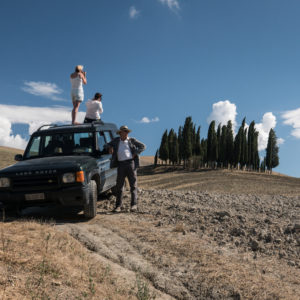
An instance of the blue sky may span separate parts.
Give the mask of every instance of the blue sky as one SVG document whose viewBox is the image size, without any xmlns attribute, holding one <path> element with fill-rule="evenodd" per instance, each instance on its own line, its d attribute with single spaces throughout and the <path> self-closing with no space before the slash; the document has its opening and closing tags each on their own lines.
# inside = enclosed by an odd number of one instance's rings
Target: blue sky
<svg viewBox="0 0 300 300">
<path fill-rule="evenodd" d="M 71 121 L 70 112 L 71 108 L 69 75 L 77 64 L 84 65 L 88 82 L 85 88 L 85 101 L 99 91 L 103 94 L 103 121 L 115 122 L 119 126 L 126 124 L 133 130 L 132 135 L 147 144 L 145 155 L 154 155 L 165 129 L 178 129 L 190 115 L 196 125 L 201 125 L 201 138 L 207 136 L 208 123 L 211 119 L 224 123 L 231 118 L 238 128 L 245 116 L 248 124 L 254 120 L 260 133 L 260 149 L 264 149 L 269 129 L 274 128 L 278 137 L 280 164 L 275 170 L 292 176 L 300 177 L 299 163 L 300 143 L 300 1 L 258 0 L 247 1 L 235 0 L 91 0 L 84 1 L 71 0 L 12 0 L 0 2 L 1 67 L 0 124 L 0 145 L 23 148 L 30 133 L 40 124 L 60 121 L 67 123 Z M 82 103 L 78 120 L 83 120 L 86 104 Z"/>
</svg>

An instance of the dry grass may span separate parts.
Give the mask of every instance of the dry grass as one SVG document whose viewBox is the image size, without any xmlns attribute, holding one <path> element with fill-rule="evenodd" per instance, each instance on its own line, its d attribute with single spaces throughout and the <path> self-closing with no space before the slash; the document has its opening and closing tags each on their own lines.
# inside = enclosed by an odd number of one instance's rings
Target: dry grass
<svg viewBox="0 0 300 300">
<path fill-rule="evenodd" d="M 300 178 L 296 178 L 292 177 L 270 174 L 222 169 L 218 170 L 203 169 L 194 171 L 187 171 L 177 168 L 162 166 L 155 168 L 151 166 L 146 166 L 139 171 L 139 184 L 141 188 L 183 190 L 191 190 L 201 192 L 213 192 L 239 194 L 268 194 L 295 195 L 300 194 Z"/>
<path fill-rule="evenodd" d="M 24 221 L 20 222 L 6 223 L 0 223 L 0 299 L 103 299 L 128 299 L 133 298 L 131 289 L 127 286 L 122 287 L 117 283 L 117 279 L 111 271 L 109 265 L 102 265 L 101 263 L 91 259 L 89 251 L 78 242 L 66 233 L 59 232 L 52 226 L 45 224 L 40 224 L 36 222 Z"/>
<path fill-rule="evenodd" d="M 0 169 L 5 167 L 7 166 L 15 163 L 14 156 L 17 154 L 23 154 L 23 150 L 6 147 L 0 146 Z"/>
</svg>

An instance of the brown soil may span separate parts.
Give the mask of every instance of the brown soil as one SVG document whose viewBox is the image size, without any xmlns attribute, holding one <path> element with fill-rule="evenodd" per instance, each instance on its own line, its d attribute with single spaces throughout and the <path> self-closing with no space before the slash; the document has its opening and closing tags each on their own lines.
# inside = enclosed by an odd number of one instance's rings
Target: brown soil
<svg viewBox="0 0 300 300">
<path fill-rule="evenodd" d="M 130 191 L 125 192 L 123 211 L 118 214 L 112 213 L 115 198 L 108 194 L 98 201 L 98 215 L 91 221 L 85 221 L 81 212 L 77 215 L 67 209 L 30 209 L 23 211 L 23 219 L 9 218 L 13 223 L 2 223 L 2 239 L 0 267 L 6 275 L 0 280 L 0 293 L 3 299 L 32 299 L 32 285 L 25 285 L 32 277 L 38 279 L 37 291 L 45 292 L 49 299 L 57 299 L 57 295 L 66 295 L 66 299 L 83 299 L 89 297 L 98 299 L 300 299 L 300 179 L 289 177 L 241 172 L 204 170 L 189 172 L 162 167 L 153 170 L 150 166 L 141 168 L 139 178 L 139 212 L 129 213 Z M 51 264 L 54 270 L 60 269 L 45 280 L 41 282 L 41 269 L 35 269 L 23 262 L 19 269 L 14 269 L 19 258 L 24 257 L 34 265 L 43 263 L 43 254 Z M 43 218 L 50 221 L 52 226 L 42 225 L 43 230 L 32 228 L 25 224 L 28 219 L 38 221 Z M 112 271 L 104 283 L 100 281 L 107 267 Z M 100 273 L 94 276 L 89 275 L 89 263 Z M 47 242 L 47 232 L 51 232 L 51 250 L 44 246 Z M 6 258 L 11 249 L 17 249 L 10 260 Z M 75 298 L 67 284 L 79 291 Z M 64 240 L 71 246 L 60 252 Z M 19 236 L 20 245 L 16 247 L 15 235 Z M 109 291 L 107 295 L 100 294 L 104 287 Z M 79 263 L 86 260 L 89 262 L 81 268 Z M 38 251 L 36 255 L 30 256 L 31 249 Z M 9 234 L 11 226 L 20 226 Z M 75 284 L 81 277 L 82 281 L 77 287 Z M 110 292 L 119 291 L 114 298 Z M 44 249 L 42 253 L 38 252 L 40 248 Z M 6 241 L 12 239 L 14 244 Z M 7 244 L 13 246 L 8 249 Z"/>
</svg>

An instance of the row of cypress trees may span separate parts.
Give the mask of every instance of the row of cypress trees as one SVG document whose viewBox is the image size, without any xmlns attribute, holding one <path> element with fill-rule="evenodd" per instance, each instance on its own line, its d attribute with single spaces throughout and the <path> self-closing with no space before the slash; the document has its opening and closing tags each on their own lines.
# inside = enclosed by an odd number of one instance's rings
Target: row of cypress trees
<svg viewBox="0 0 300 300">
<path fill-rule="evenodd" d="M 160 146 L 155 156 L 155 163 L 156 165 L 159 157 L 163 162 L 175 165 L 184 165 L 184 167 L 209 167 L 214 168 L 219 167 L 230 168 L 239 168 L 251 170 L 271 170 L 279 164 L 277 140 L 275 132 L 272 128 L 269 133 L 268 144 L 266 150 L 266 155 L 260 163 L 258 147 L 258 132 L 255 128 L 255 121 L 251 122 L 247 129 L 245 117 L 235 137 L 232 128 L 232 122 L 228 121 L 226 125 L 219 124 L 216 131 L 216 125 L 215 120 L 211 122 L 208 129 L 207 138 L 200 139 L 200 131 L 201 127 L 194 124 L 190 116 L 185 119 L 184 125 L 179 127 L 177 134 L 172 128 L 168 133 L 168 129 L 163 133 Z"/>
</svg>

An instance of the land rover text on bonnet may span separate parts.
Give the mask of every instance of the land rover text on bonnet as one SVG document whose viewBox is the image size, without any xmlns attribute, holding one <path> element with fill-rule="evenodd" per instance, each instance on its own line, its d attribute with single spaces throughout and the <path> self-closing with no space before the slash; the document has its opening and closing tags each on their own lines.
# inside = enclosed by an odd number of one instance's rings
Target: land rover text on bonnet
<svg viewBox="0 0 300 300">
<path fill-rule="evenodd" d="M 23 155 L 19 154 L 14 157 L 18 163 L 0 170 L 0 201 L 3 207 L 15 209 L 21 209 L 25 207 L 46 205 L 54 203 L 66 206 L 75 206 L 82 207 L 86 218 L 92 218 L 96 216 L 97 200 L 99 194 L 114 188 L 116 184 L 117 170 L 110 168 L 111 157 L 106 146 L 116 135 L 117 128 L 115 124 L 99 122 L 94 122 L 90 124 L 74 125 L 44 125 L 32 134 Z"/>
</svg>

